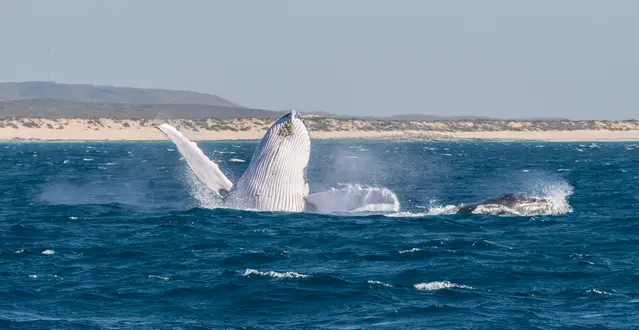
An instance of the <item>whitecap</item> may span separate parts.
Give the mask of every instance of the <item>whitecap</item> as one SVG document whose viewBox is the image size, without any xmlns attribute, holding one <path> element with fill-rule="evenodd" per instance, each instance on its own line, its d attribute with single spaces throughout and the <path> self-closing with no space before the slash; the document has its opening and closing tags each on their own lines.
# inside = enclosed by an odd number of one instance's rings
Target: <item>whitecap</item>
<svg viewBox="0 0 639 330">
<path fill-rule="evenodd" d="M 473 289 L 475 288 L 465 285 L 463 285 L 452 283 L 448 281 L 434 281 L 436 282 L 432 282 L 424 283 L 414 284 L 414 286 L 417 290 L 424 291 L 434 291 L 442 289 L 454 288 L 469 289 Z"/>
<path fill-rule="evenodd" d="M 169 148 L 167 148 L 167 151 L 171 152 L 175 151 L 175 149 Z"/>
<path fill-rule="evenodd" d="M 34 279 L 38 277 L 36 274 L 32 274 L 27 276 L 31 277 L 29 278 L 34 278 Z"/>
<path fill-rule="evenodd" d="M 69 160 L 65 160 L 64 159 L 63 164 L 68 164 L 70 161 Z"/>
<path fill-rule="evenodd" d="M 47 249 L 47 250 L 42 251 L 42 254 L 47 255 L 51 255 L 55 254 L 55 251 L 51 249 Z"/>
<path fill-rule="evenodd" d="M 171 278 L 167 276 L 150 275 L 147 277 L 150 279 L 160 279 L 166 281 L 167 281 Z"/>
<path fill-rule="evenodd" d="M 15 252 L 16 254 L 20 254 L 24 252 L 26 250 L 23 249 L 19 249 L 21 250 L 16 250 Z"/>
<path fill-rule="evenodd" d="M 247 162 L 245 160 L 237 158 L 231 158 L 230 161 L 233 162 L 240 162 L 242 163 Z"/>
<path fill-rule="evenodd" d="M 93 159 L 91 158 L 83 158 L 84 161 L 93 161 Z"/>
<path fill-rule="evenodd" d="M 244 274 L 242 275 L 244 276 L 257 275 L 261 276 L 265 276 L 275 278 L 307 278 L 311 276 L 309 275 L 303 274 L 295 272 L 281 272 L 269 271 L 265 272 L 254 269 L 246 269 Z"/>
<path fill-rule="evenodd" d="M 400 254 L 411 253 L 422 251 L 422 249 L 420 248 L 412 248 L 410 249 L 398 251 Z"/>
<path fill-rule="evenodd" d="M 605 295 L 609 295 L 611 294 L 605 291 L 601 291 L 596 289 L 590 289 L 592 290 L 587 290 L 586 293 L 591 293 Z"/>
<path fill-rule="evenodd" d="M 389 284 L 379 281 L 373 280 L 369 280 L 366 282 L 373 285 L 377 285 L 387 287 L 394 287 L 390 284 Z"/>
</svg>

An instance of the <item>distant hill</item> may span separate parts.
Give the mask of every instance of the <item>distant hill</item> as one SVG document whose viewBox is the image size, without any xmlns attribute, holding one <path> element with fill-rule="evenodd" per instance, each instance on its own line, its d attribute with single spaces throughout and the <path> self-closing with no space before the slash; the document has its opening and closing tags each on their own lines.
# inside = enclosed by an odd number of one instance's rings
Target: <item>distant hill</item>
<svg viewBox="0 0 639 330">
<path fill-rule="evenodd" d="M 200 104 L 233 107 L 241 107 L 233 103 L 217 96 L 195 92 L 174 90 L 103 86 L 84 84 L 68 84 L 38 81 L 28 82 L 10 82 L 0 83 L 0 101 L 11 101 L 41 99 L 80 102 L 111 103 L 134 104 Z"/>
<path fill-rule="evenodd" d="M 30 82 L 10 82 L 0 83 L 0 118 L 35 117 L 54 119 L 65 118 L 102 118 L 125 119 L 196 119 L 211 118 L 222 119 L 256 117 L 254 118 L 277 118 L 285 112 L 246 108 L 217 96 L 189 91 L 106 86 L 83 84 L 67 84 L 52 82 L 32 81 Z M 465 121 L 500 120 L 504 119 L 479 116 L 444 116 L 420 114 L 405 114 L 381 117 L 338 115 L 321 111 L 311 113 L 328 118 L 394 121 Z M 538 121 L 557 121 L 568 120 L 563 118 L 515 118 L 511 120 Z"/>
<path fill-rule="evenodd" d="M 221 119 L 244 118 L 277 118 L 283 115 L 286 111 L 274 111 L 226 106 L 199 104 L 132 104 L 85 102 L 74 102 L 58 100 L 24 100 L 0 102 L 0 119 L 15 118 L 44 118 L 48 119 L 77 118 L 148 119 L 199 119 L 212 118 Z"/>
</svg>

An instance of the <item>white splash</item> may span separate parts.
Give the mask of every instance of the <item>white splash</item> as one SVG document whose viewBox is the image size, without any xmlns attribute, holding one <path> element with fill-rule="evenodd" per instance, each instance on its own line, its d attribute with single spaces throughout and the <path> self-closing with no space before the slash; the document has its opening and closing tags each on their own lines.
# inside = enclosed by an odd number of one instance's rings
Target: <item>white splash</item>
<svg viewBox="0 0 639 330">
<path fill-rule="evenodd" d="M 374 187 L 357 184 L 346 184 L 341 188 L 332 188 L 328 190 L 312 194 L 308 196 L 307 201 L 313 204 L 317 208 L 316 212 L 325 214 L 336 213 L 382 212 L 397 212 L 400 208 L 399 200 L 393 191 L 384 187 Z"/>
<path fill-rule="evenodd" d="M 311 276 L 309 275 L 303 274 L 295 272 L 279 272 L 271 271 L 265 272 L 254 269 L 246 269 L 244 274 L 242 275 L 244 276 L 257 275 L 261 276 L 265 276 L 279 279 L 282 278 L 308 278 Z"/>
<path fill-rule="evenodd" d="M 448 281 L 434 281 L 436 282 L 432 282 L 424 283 L 414 284 L 414 286 L 417 290 L 424 291 L 434 291 L 442 289 L 454 288 L 469 289 L 473 289 L 475 288 L 465 285 L 463 285 L 452 283 Z"/>
<path fill-rule="evenodd" d="M 421 212 L 416 213 L 405 211 L 407 212 L 399 212 L 387 214 L 383 215 L 387 217 L 407 218 L 412 218 L 425 217 L 430 215 L 429 213 L 425 213 Z"/>
<path fill-rule="evenodd" d="M 216 196 L 206 185 L 196 178 L 194 174 L 186 168 L 183 173 L 184 180 L 192 197 L 197 201 L 198 206 L 203 208 L 214 209 L 222 206 L 223 203 L 221 199 Z"/>
<path fill-rule="evenodd" d="M 480 205 L 471 213 L 478 214 L 510 216 L 526 216 L 549 215 L 562 215 L 574 211 L 568 201 L 568 197 L 573 194 L 574 189 L 571 185 L 564 181 L 558 182 L 544 182 L 533 187 L 532 192 L 525 195 L 525 197 L 530 197 L 535 199 L 535 201 L 521 201 L 510 207 L 499 204 L 488 204 Z M 439 205 L 432 201 L 427 214 L 428 215 L 437 215 L 456 214 L 463 205 Z"/>
</svg>

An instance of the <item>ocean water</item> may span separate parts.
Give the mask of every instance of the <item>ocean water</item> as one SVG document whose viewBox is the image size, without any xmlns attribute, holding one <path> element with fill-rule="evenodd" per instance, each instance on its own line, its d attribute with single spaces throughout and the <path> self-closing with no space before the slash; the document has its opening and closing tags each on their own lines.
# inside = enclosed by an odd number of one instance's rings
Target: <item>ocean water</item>
<svg viewBox="0 0 639 330">
<path fill-rule="evenodd" d="M 396 193 L 402 206 L 399 211 L 345 214 L 270 213 L 223 209 L 192 177 L 172 143 L 0 143 L 0 329 L 398 329 L 594 328 L 635 329 L 639 322 L 639 144 L 621 143 L 359 142 L 314 141 L 309 173 L 311 192 L 357 184 L 389 188 Z M 454 214 L 459 206 L 509 192 L 541 197 L 550 201 L 545 209 L 499 213 L 488 209 L 471 214 Z M 242 142 L 199 143 L 206 154 L 216 161 L 233 182 L 246 169 L 256 143 Z"/>
</svg>

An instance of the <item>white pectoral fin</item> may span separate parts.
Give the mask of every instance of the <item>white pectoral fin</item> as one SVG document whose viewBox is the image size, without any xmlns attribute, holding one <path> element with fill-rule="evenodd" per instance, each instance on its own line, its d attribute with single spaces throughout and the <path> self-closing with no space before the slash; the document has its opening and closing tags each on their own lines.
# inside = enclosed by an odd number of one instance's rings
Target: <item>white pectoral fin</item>
<svg viewBox="0 0 639 330">
<path fill-rule="evenodd" d="M 158 128 L 174 143 L 192 171 L 199 180 L 221 197 L 221 191 L 230 191 L 233 185 L 231 181 L 224 175 L 217 164 L 209 159 L 195 143 L 189 140 L 175 128 L 167 124 L 161 124 Z"/>
</svg>

